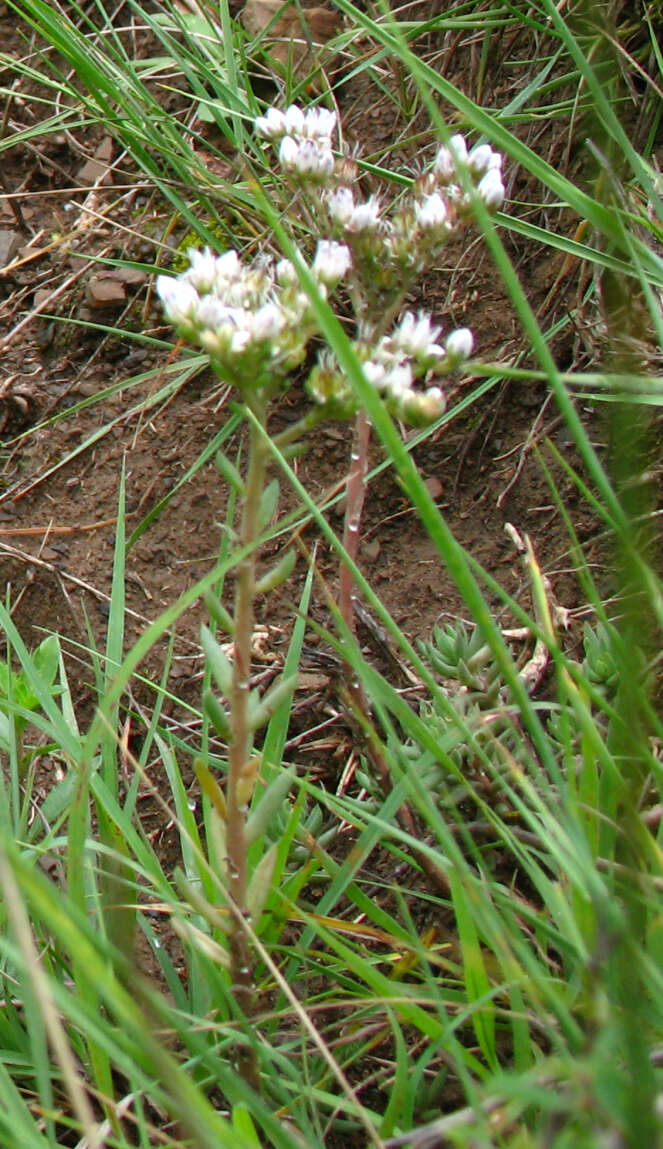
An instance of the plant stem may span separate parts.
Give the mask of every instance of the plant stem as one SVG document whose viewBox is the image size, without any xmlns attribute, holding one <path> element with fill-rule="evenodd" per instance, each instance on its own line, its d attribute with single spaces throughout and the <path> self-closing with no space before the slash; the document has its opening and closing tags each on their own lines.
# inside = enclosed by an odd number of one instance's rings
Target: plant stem
<svg viewBox="0 0 663 1149">
<path fill-rule="evenodd" d="M 253 737 L 249 716 L 251 646 L 254 626 L 255 572 L 255 545 L 260 532 L 260 507 L 268 456 L 259 427 L 250 423 L 249 459 L 240 530 L 240 547 L 249 549 L 238 567 L 235 601 L 235 632 L 232 691 L 230 701 L 230 722 L 232 735 L 229 751 L 226 830 L 227 836 L 228 890 L 230 896 L 231 926 L 229 937 L 230 970 L 233 993 L 243 1019 L 250 1017 L 254 1007 L 255 991 L 252 955 L 244 923 L 247 899 L 246 800 L 242 791 L 249 771 Z M 259 1090 L 258 1067 L 254 1052 L 248 1044 L 238 1043 L 236 1050 L 236 1069 L 254 1089 Z M 253 400 L 251 408 L 261 429 L 265 427 L 266 416 L 265 403 Z"/>
<path fill-rule="evenodd" d="M 365 478 L 367 470 L 371 425 L 366 411 L 361 407 L 357 414 L 353 434 L 353 440 L 346 492 L 346 507 L 344 523 L 343 545 L 349 557 L 356 563 L 358 555 L 360 531 L 365 494 Z M 355 627 L 353 601 L 355 596 L 355 582 L 349 566 L 345 562 L 341 564 L 339 590 L 339 609 L 342 617 L 351 634 L 355 634 Z"/>
</svg>

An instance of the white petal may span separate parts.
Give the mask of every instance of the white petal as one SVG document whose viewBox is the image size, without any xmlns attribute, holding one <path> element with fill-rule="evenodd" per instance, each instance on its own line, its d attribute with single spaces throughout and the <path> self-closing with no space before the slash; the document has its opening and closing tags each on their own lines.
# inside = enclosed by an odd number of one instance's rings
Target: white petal
<svg viewBox="0 0 663 1149">
<path fill-rule="evenodd" d="M 216 289 L 219 290 L 220 285 L 236 280 L 241 271 L 241 263 L 239 255 L 234 249 L 231 249 L 216 258 Z"/>
<path fill-rule="evenodd" d="M 499 170 L 495 168 L 490 168 L 480 181 L 477 187 L 477 193 L 489 209 L 495 210 L 501 206 L 505 197 L 505 190 Z"/>
<path fill-rule="evenodd" d="M 282 135 L 286 132 L 285 119 L 284 113 L 275 107 L 270 107 L 264 116 L 257 117 L 255 121 L 255 128 L 258 134 L 268 138 L 274 138 Z"/>
<path fill-rule="evenodd" d="M 327 206 L 331 219 L 343 226 L 347 224 L 351 217 L 354 209 L 354 195 L 350 187 L 340 186 L 327 196 Z"/>
<path fill-rule="evenodd" d="M 174 326 L 194 319 L 201 301 L 198 293 L 193 286 L 183 278 L 159 275 L 156 281 L 156 290 L 162 302 L 166 316 Z"/>
<path fill-rule="evenodd" d="M 320 107 L 307 110 L 305 124 L 305 133 L 309 138 L 318 139 L 330 139 L 336 127 L 336 112 Z"/>
<path fill-rule="evenodd" d="M 305 135 L 305 127 L 306 121 L 304 113 L 298 106 L 293 104 L 286 109 L 284 120 L 285 132 L 289 135 L 300 138 Z"/>
<path fill-rule="evenodd" d="M 313 269 L 316 275 L 323 283 L 331 285 L 337 283 L 345 275 L 352 265 L 352 258 L 349 248 L 345 245 L 332 241 L 322 240 L 318 243 L 313 265 Z"/>
<path fill-rule="evenodd" d="M 267 303 L 257 310 L 253 317 L 251 328 L 253 338 L 259 341 L 275 340 L 281 333 L 285 325 L 285 318 L 280 307 L 274 303 Z"/>
<path fill-rule="evenodd" d="M 279 150 L 279 161 L 282 166 L 287 169 L 294 169 L 298 164 L 300 149 L 299 143 L 290 135 L 286 135 L 282 139 Z"/>
<path fill-rule="evenodd" d="M 428 196 L 422 201 L 415 205 L 416 221 L 421 228 L 430 229 L 443 227 L 448 219 L 448 212 L 446 203 L 439 193 L 435 192 Z"/>
<path fill-rule="evenodd" d="M 377 229 L 380 219 L 380 206 L 377 197 L 371 196 L 367 201 L 354 207 L 350 218 L 347 224 L 347 231 L 354 233 L 366 230 L 373 230 Z"/>
<path fill-rule="evenodd" d="M 473 175 L 480 177 L 493 168 L 499 168 L 501 166 L 502 158 L 500 154 L 493 151 L 490 145 L 485 144 L 475 146 L 470 152 L 468 158 L 468 166 Z"/>
</svg>

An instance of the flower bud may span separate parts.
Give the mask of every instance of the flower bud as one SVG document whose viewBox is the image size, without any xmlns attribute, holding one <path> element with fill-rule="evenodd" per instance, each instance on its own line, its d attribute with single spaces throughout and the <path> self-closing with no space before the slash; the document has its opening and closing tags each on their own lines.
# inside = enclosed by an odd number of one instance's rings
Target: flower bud
<svg viewBox="0 0 663 1149">
<path fill-rule="evenodd" d="M 470 152 L 468 158 L 468 167 L 471 173 L 476 177 L 482 176 L 494 168 L 498 170 L 501 168 L 502 160 L 501 154 L 496 152 L 487 144 L 475 146 Z"/>
<path fill-rule="evenodd" d="M 303 131 L 306 138 L 325 140 L 330 140 L 336 126 L 337 117 L 335 112 L 321 107 L 316 107 L 308 110 L 305 117 L 305 122 Z"/>
<path fill-rule="evenodd" d="M 448 221 L 448 210 L 444 199 L 437 191 L 426 197 L 423 201 L 415 204 L 415 215 L 418 226 L 423 229 L 438 229 L 444 226 Z"/>
<path fill-rule="evenodd" d="M 405 396 L 402 402 L 402 416 L 405 420 L 415 424 L 426 425 L 438 419 L 444 412 L 446 408 L 446 399 L 443 391 L 438 387 L 432 387 L 423 392 L 411 392 Z"/>
<path fill-rule="evenodd" d="M 165 314 L 169 321 L 176 328 L 191 326 L 195 323 L 200 302 L 200 297 L 194 286 L 183 278 L 176 278 L 164 275 L 158 275 L 156 282 L 156 290 L 163 305 Z"/>
<path fill-rule="evenodd" d="M 445 345 L 446 354 L 451 364 L 454 365 L 461 362 L 469 357 L 472 353 L 474 345 L 474 338 L 472 332 L 467 328 L 460 328 L 450 333 L 446 340 Z"/>
<path fill-rule="evenodd" d="M 445 146 L 441 146 L 436 155 L 434 163 L 434 172 L 442 184 L 445 185 L 453 180 L 456 172 L 456 167 L 454 158 L 449 148 Z"/>
<path fill-rule="evenodd" d="M 489 169 L 480 181 L 477 187 L 477 192 L 484 203 L 489 210 L 497 210 L 503 203 L 505 196 L 505 190 L 499 170 L 493 167 Z"/>
<path fill-rule="evenodd" d="M 336 223 L 342 226 L 346 226 L 351 219 L 355 205 L 353 192 L 350 187 L 340 186 L 330 193 L 327 197 L 327 208 L 331 219 Z"/>
<path fill-rule="evenodd" d="M 449 140 L 449 148 L 457 164 L 466 164 L 468 159 L 468 151 L 465 139 L 462 134 L 454 134 Z"/>
<path fill-rule="evenodd" d="M 275 107 L 270 107 L 264 116 L 257 117 L 255 121 L 255 128 L 258 134 L 269 139 L 278 138 L 286 133 L 286 125 L 284 113 Z"/>
<path fill-rule="evenodd" d="M 293 263 L 288 259 L 282 258 L 276 265 L 276 277 L 279 283 L 284 286 L 295 286 L 298 282 L 298 278 L 296 270 Z"/>
<path fill-rule="evenodd" d="M 352 266 L 352 257 L 349 249 L 346 245 L 330 241 L 322 240 L 318 243 L 313 265 L 313 272 L 322 283 L 331 286 L 336 285 Z"/>
<path fill-rule="evenodd" d="M 297 164 L 300 150 L 300 146 L 294 138 L 290 135 L 286 135 L 282 138 L 279 150 L 279 163 L 286 169 L 293 169 Z"/>
</svg>

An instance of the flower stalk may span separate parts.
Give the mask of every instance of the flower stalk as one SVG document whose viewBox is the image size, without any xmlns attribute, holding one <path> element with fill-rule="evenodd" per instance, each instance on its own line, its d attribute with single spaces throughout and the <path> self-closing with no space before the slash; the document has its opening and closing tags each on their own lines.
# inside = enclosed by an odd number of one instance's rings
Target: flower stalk
<svg viewBox="0 0 663 1149">
<path fill-rule="evenodd" d="M 239 543 L 244 553 L 238 565 L 234 617 L 234 651 L 230 705 L 230 724 L 231 738 L 228 750 L 228 772 L 226 802 L 226 841 L 229 903 L 231 912 L 228 942 L 232 990 L 242 1018 L 250 1018 L 255 1006 L 255 986 L 252 955 L 244 921 L 247 914 L 247 864 L 246 821 L 248 798 L 247 778 L 250 773 L 253 735 L 249 719 L 249 702 L 256 574 L 256 546 L 260 532 L 259 509 L 265 482 L 267 455 L 263 437 L 252 421 L 249 428 L 249 457 L 239 538 Z M 257 1063 L 253 1050 L 242 1042 L 235 1049 L 236 1069 L 257 1092 L 260 1083 Z M 254 402 L 250 405 L 258 424 L 264 428 L 266 414 L 264 402 Z"/>
</svg>

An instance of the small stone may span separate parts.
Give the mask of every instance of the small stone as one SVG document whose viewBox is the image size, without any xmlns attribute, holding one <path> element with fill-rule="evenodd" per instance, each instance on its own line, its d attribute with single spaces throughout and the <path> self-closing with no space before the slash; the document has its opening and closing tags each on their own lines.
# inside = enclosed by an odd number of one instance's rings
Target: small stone
<svg viewBox="0 0 663 1149">
<path fill-rule="evenodd" d="M 134 286 L 142 285 L 147 279 L 147 273 L 140 268 L 129 266 L 118 266 L 120 267 L 110 268 L 104 271 L 104 278 L 112 279 L 124 284 Z"/>
<path fill-rule="evenodd" d="M 93 309 L 118 308 L 126 304 L 127 296 L 125 284 L 107 275 L 93 275 L 89 280 L 86 287 L 86 301 Z"/>
<path fill-rule="evenodd" d="M 48 289 L 38 289 L 34 292 L 33 299 L 33 305 L 35 309 L 39 309 L 53 293 L 52 287 Z"/>
<path fill-rule="evenodd" d="M 10 229 L 0 229 L 0 269 L 6 267 L 12 260 L 17 253 L 23 240 L 21 234 L 17 231 Z"/>
<path fill-rule="evenodd" d="M 111 137 L 105 137 L 97 147 L 92 157 L 86 161 L 77 174 L 77 180 L 82 186 L 110 183 L 109 167 L 112 157 L 113 142 Z"/>
<path fill-rule="evenodd" d="M 433 499 L 437 499 L 441 497 L 443 493 L 443 486 L 440 480 L 436 477 L 430 477 L 423 482 L 430 495 Z"/>
<path fill-rule="evenodd" d="M 370 561 L 377 559 L 381 551 L 381 545 L 378 539 L 373 539 L 363 544 L 362 551 L 363 556 Z"/>
</svg>

